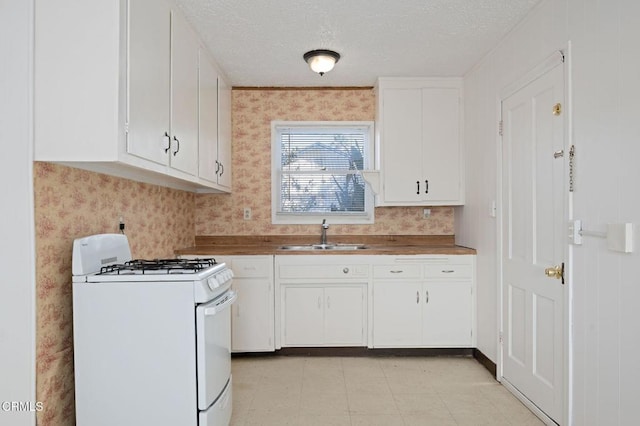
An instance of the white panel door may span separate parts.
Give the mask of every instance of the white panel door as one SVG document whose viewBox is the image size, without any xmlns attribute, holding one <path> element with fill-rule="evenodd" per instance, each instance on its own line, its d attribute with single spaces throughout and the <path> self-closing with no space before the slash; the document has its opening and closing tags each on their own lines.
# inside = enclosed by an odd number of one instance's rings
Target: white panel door
<svg viewBox="0 0 640 426">
<path fill-rule="evenodd" d="M 218 170 L 218 184 L 227 189 L 231 189 L 232 179 L 232 139 L 231 100 L 231 87 L 220 75 L 218 78 L 218 148 L 217 152 Z"/>
<path fill-rule="evenodd" d="M 421 294 L 422 284 L 418 281 L 374 281 L 373 308 L 373 339 L 374 347 L 407 347 L 420 346 L 422 342 L 422 298 Z"/>
<path fill-rule="evenodd" d="M 444 201 L 450 200 L 456 203 L 460 198 L 460 174 L 459 113 L 460 94 L 458 88 L 424 88 L 422 92 L 423 118 L 423 174 L 421 175 L 420 190 L 423 200 Z"/>
<path fill-rule="evenodd" d="M 336 345 L 358 345 L 365 346 L 364 333 L 364 319 L 365 315 L 364 292 L 364 285 L 358 286 L 326 287 L 324 292 L 325 304 L 325 344 Z"/>
<path fill-rule="evenodd" d="M 273 302 L 273 293 L 270 278 L 241 278 L 235 277 L 231 286 L 238 293 L 238 299 L 232 307 L 232 350 L 237 352 L 274 351 Z"/>
<path fill-rule="evenodd" d="M 423 199 L 419 189 L 420 182 L 423 178 L 422 151 L 422 89 L 385 89 L 383 93 L 383 155 L 384 167 L 383 174 L 384 196 L 385 202 L 418 202 Z"/>
<path fill-rule="evenodd" d="M 471 284 L 467 282 L 436 282 L 424 284 L 423 341 L 426 346 L 450 347 L 454 346 L 471 347 L 472 338 L 471 334 L 472 326 Z"/>
<path fill-rule="evenodd" d="M 284 289 L 284 316 L 283 320 L 284 334 L 284 340 L 283 344 L 287 346 L 302 346 L 317 345 L 324 342 L 324 289 L 320 287 L 286 286 Z"/>
<path fill-rule="evenodd" d="M 129 5 L 128 74 L 128 118 L 127 149 L 128 153 L 162 164 L 168 164 L 168 155 L 166 150 L 169 146 L 171 91 L 170 69 L 171 63 L 170 53 L 171 37 L 171 12 L 167 3 L 153 0 L 130 0 Z"/>
<path fill-rule="evenodd" d="M 218 128 L 218 74 L 215 68 L 211 63 L 207 54 L 201 48 L 199 63 L 199 170 L 198 174 L 200 178 L 216 183 L 218 170 L 217 164 Z"/>
<path fill-rule="evenodd" d="M 172 31 L 171 58 L 172 83 L 171 98 L 171 126 L 172 130 L 170 154 L 170 164 L 173 168 L 196 176 L 198 168 L 198 67 L 199 47 L 197 39 L 184 17 L 174 10 L 171 17 Z"/>
<path fill-rule="evenodd" d="M 564 113 L 554 114 L 554 105 L 564 105 L 564 67 L 559 64 L 502 101 L 503 137 L 503 317 L 503 379 L 510 383 L 550 417 L 558 421 L 562 419 L 564 387 L 563 350 L 564 332 L 564 287 L 561 280 L 545 276 L 545 268 L 563 264 L 566 245 L 563 231 L 565 222 L 564 203 L 564 167 L 567 156 L 559 156 L 564 147 Z"/>
</svg>

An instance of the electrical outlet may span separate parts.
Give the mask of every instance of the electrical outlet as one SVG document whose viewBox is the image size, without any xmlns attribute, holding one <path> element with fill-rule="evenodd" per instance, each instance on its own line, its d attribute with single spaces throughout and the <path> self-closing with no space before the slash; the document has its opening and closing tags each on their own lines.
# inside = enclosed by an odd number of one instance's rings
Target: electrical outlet
<svg viewBox="0 0 640 426">
<path fill-rule="evenodd" d="M 247 207 L 246 206 L 243 210 L 243 216 L 244 220 L 250 220 L 252 216 L 251 208 Z"/>
<path fill-rule="evenodd" d="M 426 219 L 430 217 L 431 215 L 431 210 L 427 208 L 423 209 L 423 218 Z"/>
</svg>

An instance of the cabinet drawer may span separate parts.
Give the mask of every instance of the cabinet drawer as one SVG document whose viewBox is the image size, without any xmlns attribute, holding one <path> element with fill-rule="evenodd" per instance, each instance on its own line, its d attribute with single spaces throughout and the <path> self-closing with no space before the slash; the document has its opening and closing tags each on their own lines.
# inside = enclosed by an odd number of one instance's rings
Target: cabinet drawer
<svg viewBox="0 0 640 426">
<path fill-rule="evenodd" d="M 459 278 L 472 279 L 472 265 L 425 265 L 425 278 Z"/>
<path fill-rule="evenodd" d="M 270 277 L 271 258 L 257 259 L 246 259 L 234 258 L 232 261 L 232 269 L 235 277 L 241 278 L 262 277 Z"/>
<path fill-rule="evenodd" d="M 279 269 L 279 278 L 288 279 L 288 278 L 303 279 L 307 279 L 311 278 L 315 280 L 320 279 L 329 279 L 333 278 L 337 279 L 346 278 L 364 278 L 369 277 L 368 266 L 359 264 L 354 265 L 346 263 L 344 264 L 314 265 L 281 265 Z"/>
<path fill-rule="evenodd" d="M 416 265 L 408 264 L 397 264 L 395 265 L 375 265 L 373 270 L 374 278 L 395 278 L 399 279 L 416 278 L 422 278 L 422 265 L 414 264 Z"/>
</svg>

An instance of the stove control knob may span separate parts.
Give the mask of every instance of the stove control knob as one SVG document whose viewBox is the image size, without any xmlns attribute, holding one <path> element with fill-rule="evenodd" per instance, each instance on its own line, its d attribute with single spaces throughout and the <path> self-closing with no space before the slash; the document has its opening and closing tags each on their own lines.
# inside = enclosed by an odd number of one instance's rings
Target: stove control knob
<svg viewBox="0 0 640 426">
<path fill-rule="evenodd" d="M 220 284 L 218 280 L 214 277 L 211 277 L 207 279 L 208 283 L 208 284 L 211 290 L 214 290 L 220 286 Z"/>
</svg>

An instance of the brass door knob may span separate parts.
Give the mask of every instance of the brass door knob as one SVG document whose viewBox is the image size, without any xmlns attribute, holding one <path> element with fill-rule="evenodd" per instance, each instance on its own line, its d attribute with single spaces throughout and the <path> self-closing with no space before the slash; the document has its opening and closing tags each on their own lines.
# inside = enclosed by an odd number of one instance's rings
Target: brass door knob
<svg viewBox="0 0 640 426">
<path fill-rule="evenodd" d="M 545 269 L 545 274 L 546 276 L 551 278 L 562 279 L 563 277 L 563 266 L 561 265 L 556 265 L 556 266 L 548 268 Z"/>
</svg>

